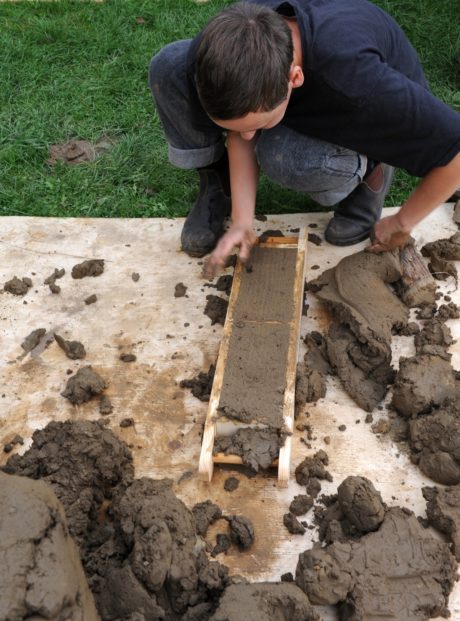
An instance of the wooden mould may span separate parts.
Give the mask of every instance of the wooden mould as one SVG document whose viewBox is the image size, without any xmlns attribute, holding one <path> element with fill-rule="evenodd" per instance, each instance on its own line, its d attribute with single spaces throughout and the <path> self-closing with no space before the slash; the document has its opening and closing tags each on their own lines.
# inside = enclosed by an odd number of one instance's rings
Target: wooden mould
<svg viewBox="0 0 460 621">
<path fill-rule="evenodd" d="M 278 484 L 283 487 L 287 486 L 289 480 L 292 437 L 294 426 L 295 389 L 296 372 L 300 337 L 300 324 L 302 312 L 307 243 L 306 229 L 301 229 L 297 237 L 270 237 L 257 245 L 261 248 L 266 248 L 275 253 L 287 248 L 296 249 L 294 274 L 292 283 L 293 291 L 293 303 L 290 309 L 286 309 L 285 319 L 280 322 L 270 322 L 284 324 L 283 330 L 288 325 L 289 342 L 285 375 L 285 386 L 282 409 L 284 427 L 289 433 L 284 445 L 280 450 L 279 457 L 272 465 L 278 468 Z M 235 269 L 232 288 L 216 368 L 203 435 L 199 466 L 199 471 L 202 478 L 208 482 L 212 479 L 214 463 L 235 464 L 242 464 L 241 457 L 234 455 L 226 455 L 222 453 L 213 454 L 214 442 L 217 435 L 231 434 L 244 424 L 220 416 L 218 411 L 221 393 L 225 380 L 225 371 L 229 352 L 230 340 L 234 326 L 234 319 L 240 300 L 240 292 L 244 279 L 248 277 L 245 266 L 238 261 Z M 266 297 L 261 303 L 270 304 L 270 290 L 263 293 Z M 257 390 L 259 386 L 255 385 L 252 390 Z M 291 283 L 286 283 L 289 290 Z"/>
</svg>

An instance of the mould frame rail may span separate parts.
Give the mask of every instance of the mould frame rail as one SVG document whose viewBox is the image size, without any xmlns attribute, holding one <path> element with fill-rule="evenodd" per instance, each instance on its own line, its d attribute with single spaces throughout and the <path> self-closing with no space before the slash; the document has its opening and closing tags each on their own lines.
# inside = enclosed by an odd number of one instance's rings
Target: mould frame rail
<svg viewBox="0 0 460 621">
<path fill-rule="evenodd" d="M 269 237 L 262 242 L 258 242 L 259 247 L 278 248 L 296 248 L 297 252 L 294 285 L 294 306 L 293 315 L 290 323 L 288 355 L 286 369 L 286 378 L 283 408 L 284 429 L 290 434 L 286 438 L 284 446 L 280 449 L 279 458 L 272 465 L 278 468 L 278 485 L 285 488 L 288 484 L 290 473 L 290 463 L 294 425 L 295 392 L 296 372 L 300 339 L 300 327 L 303 303 L 303 293 L 306 269 L 307 241 L 307 229 L 301 228 L 298 237 Z M 238 455 L 213 454 L 217 426 L 216 421 L 226 362 L 228 354 L 230 338 L 233 328 L 234 313 L 239 294 L 244 265 L 238 260 L 235 268 L 231 293 L 210 397 L 207 416 L 205 422 L 199 464 L 199 474 L 203 480 L 211 482 L 213 474 L 214 463 L 235 464 L 243 464 L 242 459 Z"/>
</svg>

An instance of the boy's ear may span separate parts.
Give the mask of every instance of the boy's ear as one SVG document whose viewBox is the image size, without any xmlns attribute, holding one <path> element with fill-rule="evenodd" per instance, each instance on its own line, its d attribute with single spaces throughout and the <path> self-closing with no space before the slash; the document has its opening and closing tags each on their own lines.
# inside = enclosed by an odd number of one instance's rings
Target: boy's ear
<svg viewBox="0 0 460 621">
<path fill-rule="evenodd" d="M 304 76 L 302 68 L 298 65 L 292 65 L 290 69 L 289 76 L 289 80 L 293 88 L 297 88 L 303 85 L 304 81 Z"/>
</svg>

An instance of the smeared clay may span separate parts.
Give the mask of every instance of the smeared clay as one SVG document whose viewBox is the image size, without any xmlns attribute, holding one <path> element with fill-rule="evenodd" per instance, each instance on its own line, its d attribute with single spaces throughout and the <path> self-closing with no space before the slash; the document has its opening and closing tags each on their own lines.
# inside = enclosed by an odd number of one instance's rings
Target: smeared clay
<svg viewBox="0 0 460 621">
<path fill-rule="evenodd" d="M 274 460 L 278 458 L 279 450 L 284 444 L 285 438 L 285 434 L 280 433 L 276 430 L 266 429 L 242 428 L 232 435 L 217 437 L 214 444 L 214 453 L 219 453 L 239 455 L 242 459 L 243 463 L 257 472 L 261 469 L 265 469 L 269 468 Z"/>
<path fill-rule="evenodd" d="M 446 535 L 453 545 L 453 551 L 456 557 L 457 561 L 460 561 L 460 485 L 443 489 L 435 487 L 423 487 L 422 492 L 424 497 L 427 502 L 427 514 L 428 522 L 436 529 Z"/>
<path fill-rule="evenodd" d="M 38 328 L 40 329 L 33 330 L 24 340 L 21 344 L 22 349 L 27 353 L 35 349 L 40 342 L 42 338 L 46 333 L 46 329 L 42 328 Z"/>
<path fill-rule="evenodd" d="M 106 382 L 94 371 L 93 371 L 91 366 L 86 366 L 82 368 L 73 376 L 68 381 L 65 389 L 61 394 L 73 404 L 79 405 L 88 401 L 95 396 L 100 394 L 106 387 Z"/>
<path fill-rule="evenodd" d="M 329 360 L 352 398 L 363 408 L 370 411 L 375 407 L 385 394 L 386 387 L 393 377 L 391 365 L 391 337 L 393 328 L 406 326 L 408 319 L 408 309 L 389 289 L 388 285 L 401 279 L 402 271 L 398 251 L 384 253 L 377 255 L 363 251 L 343 258 L 335 268 L 325 271 L 320 277 L 309 284 L 309 289 L 315 291 L 318 297 L 331 308 L 338 324 L 333 324 L 327 337 L 327 351 Z"/>
<path fill-rule="evenodd" d="M 317 547 L 300 554 L 296 572 L 296 582 L 307 594 L 312 604 L 339 604 L 341 621 L 364 619 L 368 621 L 426 621 L 431 617 L 447 615 L 447 599 L 454 583 L 457 566 L 447 544 L 438 541 L 422 527 L 412 512 L 396 507 L 388 510 L 378 530 L 365 535 L 356 541 L 337 541 L 324 548 Z"/>
<path fill-rule="evenodd" d="M 0 620 L 21 621 L 27 619 L 71 619 L 77 621 L 98 621 L 95 605 L 84 574 L 76 545 L 69 535 L 64 510 L 50 487 L 43 482 L 0 472 L 0 522 L 1 526 L 0 551 Z"/>
</svg>

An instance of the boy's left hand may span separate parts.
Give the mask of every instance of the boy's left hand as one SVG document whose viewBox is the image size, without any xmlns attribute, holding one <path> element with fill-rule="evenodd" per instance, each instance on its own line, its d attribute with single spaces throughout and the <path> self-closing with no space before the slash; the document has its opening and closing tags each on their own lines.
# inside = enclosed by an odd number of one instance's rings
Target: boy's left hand
<svg viewBox="0 0 460 621">
<path fill-rule="evenodd" d="M 401 225 L 397 214 L 383 218 L 375 224 L 370 236 L 371 240 L 371 244 L 366 249 L 366 251 L 377 253 L 388 251 L 404 246 L 410 235 L 410 233 L 403 229 Z"/>
</svg>

